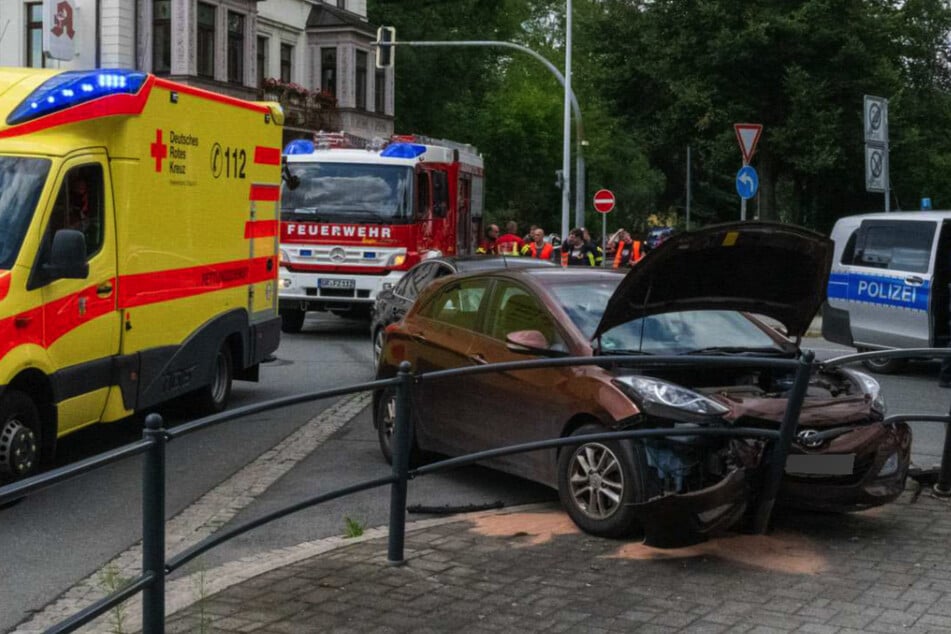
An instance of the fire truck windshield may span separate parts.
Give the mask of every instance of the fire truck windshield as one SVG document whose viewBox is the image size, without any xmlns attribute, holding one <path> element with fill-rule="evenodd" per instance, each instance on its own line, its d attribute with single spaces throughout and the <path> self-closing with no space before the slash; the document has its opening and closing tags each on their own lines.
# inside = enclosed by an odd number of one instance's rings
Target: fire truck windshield
<svg viewBox="0 0 951 634">
<path fill-rule="evenodd" d="M 0 156 L 0 269 L 7 270 L 12 268 L 27 230 L 30 224 L 51 164 L 49 159 Z"/>
<path fill-rule="evenodd" d="M 356 163 L 323 163 L 290 162 L 287 168 L 300 183 L 292 190 L 285 181 L 282 192 L 282 221 L 292 221 L 405 224 L 413 222 L 413 169 L 409 166 Z"/>
</svg>

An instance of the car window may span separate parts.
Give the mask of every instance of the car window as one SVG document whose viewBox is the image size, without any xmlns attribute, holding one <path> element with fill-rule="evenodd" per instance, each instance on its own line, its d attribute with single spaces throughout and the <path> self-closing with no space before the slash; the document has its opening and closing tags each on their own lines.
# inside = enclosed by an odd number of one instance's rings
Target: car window
<svg viewBox="0 0 951 634">
<path fill-rule="evenodd" d="M 510 283 L 500 283 L 497 287 L 488 309 L 483 331 L 493 338 L 504 341 L 508 333 L 524 330 L 538 330 L 545 336 L 551 346 L 562 342 L 557 335 L 553 320 L 547 310 L 542 307 L 541 303 L 524 288 Z"/>
<path fill-rule="evenodd" d="M 398 284 L 396 291 L 398 295 L 410 300 L 415 300 L 421 290 L 425 288 L 434 275 L 435 263 L 421 263 L 412 269 L 403 279 L 400 283 L 406 282 L 401 289 Z"/>
<path fill-rule="evenodd" d="M 53 210 L 49 223 L 48 234 L 52 240 L 52 235 L 59 229 L 74 229 L 82 232 L 86 241 L 87 260 L 100 251 L 103 244 L 104 219 L 103 194 L 103 175 L 102 166 L 98 164 L 89 164 L 73 168 L 66 174 L 54 203 Z"/>
<path fill-rule="evenodd" d="M 422 312 L 425 316 L 438 321 L 474 331 L 476 325 L 480 307 L 487 287 L 487 281 L 483 279 L 477 280 L 464 280 L 450 284 L 439 293 Z"/>
<path fill-rule="evenodd" d="M 931 249 L 937 223 L 929 221 L 866 221 L 862 225 L 854 256 L 853 263 L 860 266 L 911 272 L 926 273 L 929 269 Z"/>
</svg>

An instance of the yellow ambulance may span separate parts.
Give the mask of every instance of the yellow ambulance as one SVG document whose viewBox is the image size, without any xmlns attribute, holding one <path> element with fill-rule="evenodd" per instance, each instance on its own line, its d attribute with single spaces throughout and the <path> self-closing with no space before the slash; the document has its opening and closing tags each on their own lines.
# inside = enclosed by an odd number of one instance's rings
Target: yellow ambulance
<svg viewBox="0 0 951 634">
<path fill-rule="evenodd" d="M 0 68 L 0 483 L 27 476 L 52 457 L 57 438 L 94 423 L 114 421 L 180 396 L 192 398 L 195 415 L 224 410 L 234 379 L 257 380 L 259 364 L 279 346 L 280 321 L 277 315 L 278 224 L 283 114 L 278 105 L 239 100 L 136 71 L 114 70 L 66 71 Z"/>
</svg>

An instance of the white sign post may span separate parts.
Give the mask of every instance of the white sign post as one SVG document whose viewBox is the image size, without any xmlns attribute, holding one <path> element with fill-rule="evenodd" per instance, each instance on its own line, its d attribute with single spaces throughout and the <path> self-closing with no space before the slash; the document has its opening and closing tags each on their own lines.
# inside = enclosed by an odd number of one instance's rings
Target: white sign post
<svg viewBox="0 0 951 634">
<path fill-rule="evenodd" d="M 43 0 L 43 46 L 44 52 L 49 58 L 66 61 L 71 61 L 75 58 L 78 30 L 77 0 Z"/>
<path fill-rule="evenodd" d="M 885 196 L 884 210 L 890 212 L 888 129 L 888 100 L 884 98 L 865 95 L 863 108 L 864 118 L 865 160 L 866 188 L 868 192 L 883 192 Z"/>
</svg>

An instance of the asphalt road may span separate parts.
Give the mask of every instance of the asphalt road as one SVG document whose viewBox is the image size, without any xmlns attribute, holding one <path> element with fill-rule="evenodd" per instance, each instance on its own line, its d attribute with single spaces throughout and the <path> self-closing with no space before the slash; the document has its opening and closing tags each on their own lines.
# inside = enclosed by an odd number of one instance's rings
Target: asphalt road
<svg viewBox="0 0 951 634">
<path fill-rule="evenodd" d="M 128 460 L 34 496 L 0 512 L 0 543 L 3 547 L 0 581 L 0 632 L 8 630 L 139 540 L 139 461 Z M 312 313 L 302 334 L 284 336 L 277 360 L 264 366 L 260 384 L 235 383 L 233 406 L 281 396 L 372 380 L 371 348 L 365 324 Z M 318 403 L 257 416 L 185 437 L 168 446 L 168 513 L 171 518 L 312 419 L 329 403 Z M 261 495 L 246 501 L 227 526 L 274 510 L 305 497 L 385 474 L 388 468 L 380 456 L 368 410 L 364 412 L 297 463 Z M 386 523 L 390 491 L 381 488 L 294 514 L 231 541 L 202 556 L 196 565 L 210 569 L 221 563 L 318 538 L 345 533 L 348 522 L 367 527 Z M 411 482 L 409 504 L 460 506 L 500 501 L 507 505 L 554 499 L 555 493 L 536 484 L 475 467 Z M 951 392 L 936 387 L 936 364 L 918 362 L 900 376 L 878 376 L 892 412 L 947 413 Z M 85 430 L 62 441 L 60 463 L 67 463 L 140 438 L 140 428 L 136 420 Z M 928 467 L 939 459 L 944 437 L 942 425 L 915 424 L 914 455 L 917 463 Z M 850 351 L 816 338 L 802 342 L 824 360 Z M 181 412 L 166 411 L 173 424 L 182 420 Z"/>
</svg>

